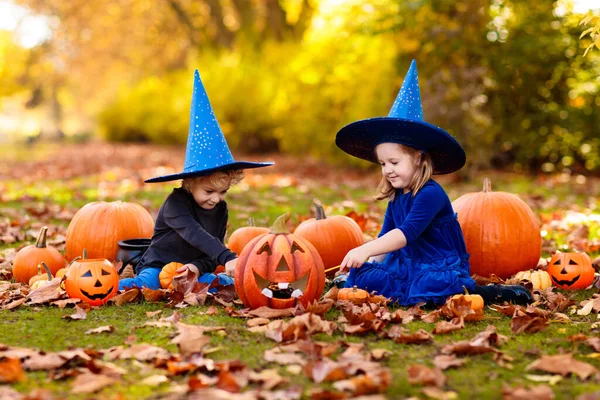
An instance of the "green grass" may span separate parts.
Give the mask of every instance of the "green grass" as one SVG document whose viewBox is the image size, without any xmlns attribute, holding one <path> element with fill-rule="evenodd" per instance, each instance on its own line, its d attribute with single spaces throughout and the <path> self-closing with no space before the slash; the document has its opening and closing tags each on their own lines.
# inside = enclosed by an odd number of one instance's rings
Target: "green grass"
<svg viewBox="0 0 600 400">
<path fill-rule="evenodd" d="M 526 374 L 545 375 L 541 372 L 525 371 L 526 366 L 543 355 L 573 352 L 576 358 L 600 368 L 598 358 L 588 357 L 593 351 L 582 343 L 568 341 L 569 336 L 579 333 L 589 336 L 597 335 L 590 325 L 597 321 L 596 315 L 583 316 L 567 313 L 574 320 L 572 324 L 553 323 L 540 333 L 513 335 L 510 330 L 510 319 L 488 308 L 483 320 L 476 323 L 467 323 L 465 329 L 446 335 L 436 335 L 433 343 L 426 345 L 403 345 L 373 334 L 362 336 L 345 336 L 339 330 L 331 337 L 321 333 L 315 336 L 314 340 L 364 342 L 370 349 L 385 348 L 392 352 L 391 357 L 382 363 L 392 371 L 392 382 L 385 395 L 390 398 L 423 397 L 420 385 L 411 385 L 407 379 L 407 367 L 412 364 L 432 365 L 432 360 L 444 345 L 473 337 L 491 324 L 510 339 L 499 350 L 513 358 L 512 369 L 498 367 L 491 354 L 465 357 L 469 360 L 465 366 L 445 371 L 448 380 L 444 390 L 455 391 L 460 399 L 500 399 L 503 385 L 514 386 L 522 385 L 533 386 L 541 384 L 526 379 Z M 170 342 L 175 328 L 139 327 L 149 319 L 145 312 L 162 310 L 161 317 L 170 315 L 174 310 L 165 308 L 165 304 L 141 302 L 120 307 L 109 305 L 94 309 L 81 321 L 71 321 L 61 317 L 73 313 L 73 308 L 61 309 L 54 306 L 20 307 L 12 311 L 0 310 L 0 343 L 49 351 L 82 348 L 104 349 L 121 345 L 133 335 L 135 343 L 147 343 L 161 346 L 172 352 L 178 351 Z M 230 209 L 229 232 L 245 225 L 249 215 L 255 218 L 257 225 L 268 226 L 279 215 L 289 211 L 294 225 L 302 218 L 313 217 L 312 200 L 317 197 L 336 214 L 343 214 L 352 210 L 366 214 L 382 215 L 386 204 L 367 201 L 376 183 L 357 187 L 346 182 L 304 181 L 298 176 L 299 185 L 278 188 L 268 184 L 247 188 L 242 185 L 231 189 L 227 199 Z M 106 176 L 90 175 L 67 180 L 48 180 L 32 183 L 15 180 L 0 181 L 4 201 L 0 208 L 0 223 L 11 222 L 16 216 L 27 217 L 22 229 L 27 230 L 31 224 L 39 222 L 65 227 L 69 222 L 50 215 L 35 216 L 26 209 L 41 204 L 63 207 L 73 212 L 90 201 L 116 199 L 140 202 L 155 214 L 173 186 L 168 184 L 136 186 L 108 180 Z M 210 347 L 219 348 L 210 357 L 219 360 L 239 360 L 253 369 L 278 368 L 281 374 L 305 388 L 305 398 L 312 384 L 303 374 L 291 375 L 281 366 L 266 362 L 263 353 L 277 344 L 261 335 L 248 332 L 245 319 L 228 317 L 220 305 L 218 316 L 199 315 L 207 306 L 182 308 L 183 323 L 226 326 L 227 336 L 211 333 Z M 510 174 L 494 174 L 493 189 L 516 193 L 531 204 L 539 214 L 558 212 L 597 205 L 597 183 L 590 180 L 585 187 L 576 182 L 562 182 Z M 100 391 L 93 398 L 156 398 L 167 393 L 172 383 L 162 384 L 156 388 L 139 384 L 144 377 L 155 374 L 166 374 L 166 370 L 150 368 L 144 371 L 136 362 L 125 360 L 116 363 L 129 371 L 120 383 Z M 49 381 L 47 372 L 27 372 L 27 381 L 11 386 L 23 394 L 37 388 L 49 389 L 57 398 L 85 399 L 91 395 L 69 395 L 72 379 Z M 551 388 L 558 399 L 572 399 L 583 393 L 600 391 L 600 384 L 595 381 L 581 382 L 575 377 L 567 377 Z M 469 181 L 443 184 L 452 200 L 466 193 L 480 190 L 483 174 Z M 83 332 L 104 325 L 114 325 L 115 332 L 89 335 Z M 422 328 L 431 333 L 435 325 L 412 321 L 406 327 L 413 332 Z M 0 243 L 0 252 L 32 242 Z M 554 232 L 550 235 L 559 245 L 565 242 L 566 232 Z M 597 222 L 589 222 L 591 239 L 597 237 L 600 227 Z M 576 292 L 577 301 L 589 298 L 595 290 Z M 328 320 L 336 321 L 340 314 L 337 309 L 326 314 Z M 187 376 L 170 377 L 172 382 L 185 383 Z"/>
</svg>

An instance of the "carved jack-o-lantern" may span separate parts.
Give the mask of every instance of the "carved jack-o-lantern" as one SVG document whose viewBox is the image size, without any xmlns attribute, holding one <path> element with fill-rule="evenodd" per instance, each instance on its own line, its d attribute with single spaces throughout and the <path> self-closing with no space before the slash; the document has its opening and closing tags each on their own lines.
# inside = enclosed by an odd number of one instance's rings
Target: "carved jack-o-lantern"
<svg viewBox="0 0 600 400">
<path fill-rule="evenodd" d="M 84 251 L 83 259 L 73 262 L 69 268 L 64 281 L 65 289 L 70 298 L 78 298 L 87 303 L 93 306 L 98 306 L 104 304 L 118 292 L 119 276 L 114 266 L 109 260 L 103 259 L 86 259 L 86 252 Z"/>
<path fill-rule="evenodd" d="M 293 307 L 298 301 L 305 306 L 310 302 L 319 298 L 324 288 L 325 276 L 323 263 L 320 256 L 314 246 L 306 240 L 289 233 L 284 225 L 289 219 L 289 214 L 285 214 L 276 220 L 270 232 L 257 237 L 247 244 L 240 255 L 237 263 L 234 282 L 237 294 L 247 307 L 256 308 L 263 306 L 274 308 L 284 308 Z"/>
<path fill-rule="evenodd" d="M 554 284 L 559 287 L 565 289 L 583 289 L 590 285 L 594 279 L 594 274 L 595 270 L 591 264 L 591 259 L 586 253 L 555 253 L 552 257 L 549 263 L 547 271 L 550 275 Z"/>
</svg>

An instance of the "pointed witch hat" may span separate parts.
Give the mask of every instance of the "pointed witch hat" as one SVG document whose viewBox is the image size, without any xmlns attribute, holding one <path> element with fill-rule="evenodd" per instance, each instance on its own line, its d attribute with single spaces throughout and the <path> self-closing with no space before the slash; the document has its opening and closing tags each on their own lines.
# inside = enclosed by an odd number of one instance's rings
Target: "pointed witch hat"
<svg viewBox="0 0 600 400">
<path fill-rule="evenodd" d="M 152 178 L 144 181 L 148 183 L 163 182 L 199 176 L 209 175 L 217 171 L 258 168 L 273 165 L 273 162 L 257 162 L 235 161 L 230 150 L 216 118 L 197 70 L 194 75 L 194 87 L 192 97 L 189 128 L 183 172 Z"/>
<path fill-rule="evenodd" d="M 423 121 L 423 115 L 416 63 L 413 59 L 398 95 L 387 117 L 379 117 L 356 121 L 342 128 L 336 135 L 336 145 L 345 152 L 356 157 L 377 163 L 375 148 L 378 144 L 389 142 L 407 145 L 421 150 L 429 154 L 433 162 L 434 174 L 444 174 L 456 171 L 463 167 L 466 161 L 465 152 L 458 142 L 449 133 L 438 127 Z"/>
</svg>

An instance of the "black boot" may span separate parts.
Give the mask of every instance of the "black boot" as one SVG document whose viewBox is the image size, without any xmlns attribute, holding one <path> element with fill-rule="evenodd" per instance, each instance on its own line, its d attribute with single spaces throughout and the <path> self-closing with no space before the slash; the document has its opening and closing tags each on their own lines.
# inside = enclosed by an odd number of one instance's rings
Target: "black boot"
<svg viewBox="0 0 600 400">
<path fill-rule="evenodd" d="M 526 287 L 521 285 L 490 284 L 486 286 L 475 285 L 473 292 L 482 296 L 485 304 L 501 304 L 506 301 L 513 304 L 526 305 L 533 302 L 533 296 L 530 290 Z"/>
<path fill-rule="evenodd" d="M 496 290 L 496 298 L 494 299 L 494 303 L 499 303 L 501 304 L 506 301 L 507 302 L 520 305 L 524 305 L 531 304 L 534 299 L 531 291 L 526 287 L 522 285 L 515 285 L 493 284 Z"/>
<path fill-rule="evenodd" d="M 333 282 L 332 286 L 335 286 L 341 289 L 345 287 L 345 285 L 348 275 L 346 274 L 340 274 L 333 279 L 332 284 Z"/>
</svg>

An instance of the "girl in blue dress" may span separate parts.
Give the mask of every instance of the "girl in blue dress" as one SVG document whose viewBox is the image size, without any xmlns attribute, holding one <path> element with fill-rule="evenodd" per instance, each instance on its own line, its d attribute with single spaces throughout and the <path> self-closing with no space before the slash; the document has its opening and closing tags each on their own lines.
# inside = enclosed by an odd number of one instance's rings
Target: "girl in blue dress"
<svg viewBox="0 0 600 400">
<path fill-rule="evenodd" d="M 416 66 L 413 60 L 399 94 L 388 116 L 357 121 L 341 129 L 336 135 L 336 145 L 349 154 L 381 165 L 382 175 L 376 199 L 389 200 L 382 227 L 378 238 L 348 252 L 341 264 L 341 270 L 350 268 L 345 287 L 355 286 L 383 295 L 407 306 L 419 303 L 443 304 L 449 296 L 463 292 L 465 287 L 470 293 L 480 294 L 486 303 L 509 301 L 520 304 L 532 303 L 532 294 L 522 285 L 500 285 L 478 286 L 470 276 L 469 259 L 462 231 L 449 199 L 443 188 L 431 178 L 433 174 L 444 174 L 459 170 L 465 163 L 466 157 L 463 149 L 453 137 L 442 129 L 423 121 Z"/>
</svg>

